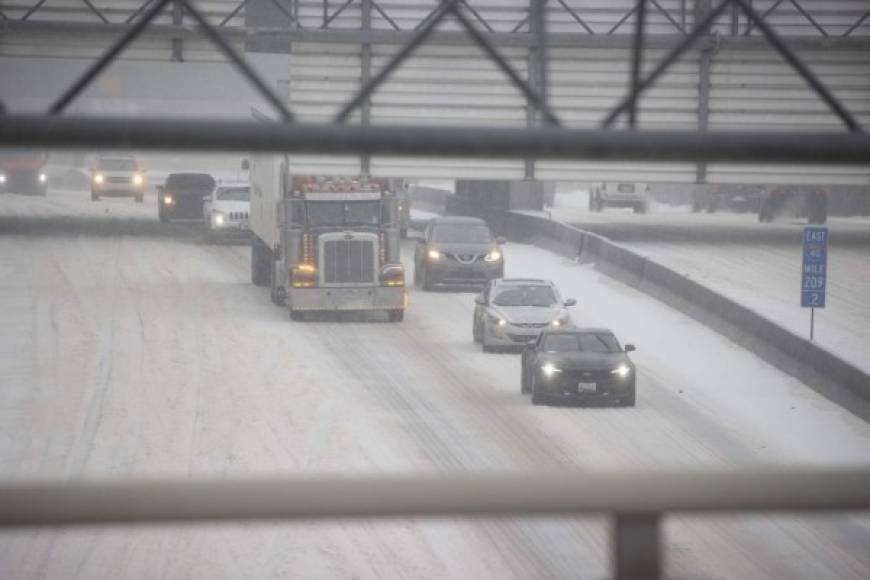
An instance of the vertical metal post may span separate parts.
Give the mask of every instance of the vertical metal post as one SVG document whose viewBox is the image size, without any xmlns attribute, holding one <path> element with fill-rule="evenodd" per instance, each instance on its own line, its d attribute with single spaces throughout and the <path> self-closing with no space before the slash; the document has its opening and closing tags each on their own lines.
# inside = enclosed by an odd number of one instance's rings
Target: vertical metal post
<svg viewBox="0 0 870 580">
<path fill-rule="evenodd" d="M 361 86 L 366 86 L 370 82 L 371 76 L 371 44 L 366 42 L 361 45 Z M 372 4 L 372 0 L 362 0 L 361 5 L 361 25 L 363 31 L 370 31 L 372 27 L 371 24 Z M 361 104 L 360 108 L 361 114 L 361 123 L 365 126 L 371 124 L 371 98 L 367 97 Z M 362 155 L 360 160 L 361 166 L 361 173 L 369 177 L 371 166 L 371 155 Z"/>
<path fill-rule="evenodd" d="M 646 0 L 637 0 L 635 15 L 635 30 L 632 54 L 632 64 L 630 81 L 631 85 L 630 89 L 633 96 L 631 101 L 628 113 L 628 123 L 630 128 L 635 129 L 637 120 L 637 107 L 638 93 L 637 88 L 640 81 L 644 43 L 644 32 L 646 13 Z"/>
<path fill-rule="evenodd" d="M 615 575 L 615 580 L 660 580 L 661 576 L 660 538 L 659 519 L 656 514 L 647 514 L 619 515 L 615 516 L 613 542 Z"/>
<path fill-rule="evenodd" d="M 730 32 L 731 36 L 739 36 L 739 20 L 740 10 L 738 5 L 732 3 L 731 8 L 731 17 Z"/>
<path fill-rule="evenodd" d="M 323 14 L 323 21 L 322 23 L 324 27 L 327 25 L 329 15 L 328 10 L 328 0 L 323 0 L 322 8 Z"/>
<path fill-rule="evenodd" d="M 184 62 L 183 47 L 183 38 L 172 38 L 172 44 L 171 57 L 174 62 Z M 172 21 L 174 26 L 181 26 L 183 22 L 184 7 L 183 3 L 177 0 L 174 0 L 172 8 Z"/>
<path fill-rule="evenodd" d="M 709 124 L 710 103 L 712 51 L 711 47 L 700 50 L 698 76 L 698 98 L 697 129 L 699 133 L 707 132 Z M 696 19 L 703 19 L 711 9 L 711 0 L 696 0 Z M 707 162 L 701 161 L 696 164 L 696 183 L 707 183 Z"/>
<path fill-rule="evenodd" d="M 810 341 L 812 342 L 814 339 L 814 316 L 815 308 L 811 308 L 810 332 Z"/>
<path fill-rule="evenodd" d="M 534 36 L 534 41 L 529 49 L 528 58 L 528 72 L 527 76 L 530 87 L 540 96 L 542 103 L 548 104 L 548 50 L 546 24 L 546 0 L 530 0 L 529 9 L 530 21 L 530 31 Z M 527 100 L 527 126 L 531 128 L 540 125 L 540 113 L 536 111 L 531 102 Z M 530 181 L 535 179 L 535 162 L 531 159 L 525 159 L 525 180 Z"/>
</svg>

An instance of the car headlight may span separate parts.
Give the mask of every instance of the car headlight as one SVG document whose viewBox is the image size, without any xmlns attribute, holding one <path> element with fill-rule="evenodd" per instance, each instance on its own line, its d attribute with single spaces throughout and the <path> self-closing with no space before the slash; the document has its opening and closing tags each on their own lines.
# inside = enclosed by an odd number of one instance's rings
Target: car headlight
<svg viewBox="0 0 870 580">
<path fill-rule="evenodd" d="M 487 253 L 484 259 L 487 262 L 497 262 L 502 259 L 502 255 L 500 251 L 495 249 Z"/>
<path fill-rule="evenodd" d="M 139 186 L 137 185 L 142 185 L 144 182 L 143 176 L 140 174 L 135 174 L 132 179 L 133 184 Z"/>
<path fill-rule="evenodd" d="M 611 374 L 616 375 L 621 378 L 627 377 L 631 372 L 631 368 L 627 365 L 623 363 L 616 368 L 611 371 Z"/>
<path fill-rule="evenodd" d="M 47 181 L 47 175 L 44 173 L 40 173 L 38 177 L 40 183 L 46 183 Z"/>
<path fill-rule="evenodd" d="M 545 376 L 549 377 L 553 377 L 553 376 L 562 372 L 558 367 L 551 363 L 545 363 L 541 368 L 541 370 Z"/>
<path fill-rule="evenodd" d="M 221 213 L 214 213 L 213 216 L 214 223 L 218 226 L 222 226 L 225 222 L 225 216 Z"/>
<path fill-rule="evenodd" d="M 173 197 L 169 195 L 165 195 L 163 198 L 163 201 L 165 205 L 172 205 L 174 202 Z"/>
<path fill-rule="evenodd" d="M 506 319 L 496 315 L 489 314 L 489 319 L 492 324 L 498 327 L 502 328 L 507 326 L 508 322 Z"/>
<path fill-rule="evenodd" d="M 442 259 L 443 259 L 444 255 L 440 251 L 432 249 L 430 249 L 427 254 L 428 259 L 431 261 L 438 261 Z"/>
<path fill-rule="evenodd" d="M 6 178 L 5 174 L 0 174 L 0 184 L 5 184 L 6 182 Z"/>
<path fill-rule="evenodd" d="M 104 178 L 103 174 L 99 173 L 97 173 L 96 175 L 95 173 L 93 180 L 95 184 L 100 184 L 104 183 Z"/>
</svg>

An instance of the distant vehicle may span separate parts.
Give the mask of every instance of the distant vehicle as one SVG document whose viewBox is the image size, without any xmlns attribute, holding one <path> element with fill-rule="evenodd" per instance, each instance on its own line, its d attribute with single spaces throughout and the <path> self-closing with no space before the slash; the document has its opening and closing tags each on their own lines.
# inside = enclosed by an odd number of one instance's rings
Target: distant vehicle
<svg viewBox="0 0 870 580">
<path fill-rule="evenodd" d="M 442 216 L 431 219 L 424 231 L 423 239 L 419 241 L 415 250 L 415 283 L 428 291 L 438 285 L 457 286 L 480 286 L 494 279 L 503 277 L 504 269 L 504 259 L 498 244 L 504 243 L 503 239 L 494 237 L 489 227 L 484 220 L 472 217 Z"/>
<path fill-rule="evenodd" d="M 167 176 L 165 184 L 157 186 L 158 202 L 158 216 L 161 222 L 167 222 L 172 219 L 201 219 L 203 216 L 204 198 L 210 195 L 216 184 L 215 179 L 208 173 L 172 173 Z"/>
<path fill-rule="evenodd" d="M 288 307 L 291 320 L 304 320 L 310 313 L 330 311 L 384 311 L 392 323 L 402 321 L 407 303 L 404 268 L 401 263 L 397 198 L 384 181 L 360 177 L 356 179 L 290 175 L 287 156 L 264 155 L 254 157 L 250 162 L 252 191 L 251 208 L 252 248 L 251 277 L 255 285 L 271 287 L 271 297 L 274 304 Z"/>
<path fill-rule="evenodd" d="M 229 238 L 245 238 L 250 234 L 249 223 L 251 186 L 248 182 L 219 182 L 203 200 L 203 227 L 205 242 L 212 243 L 218 239 Z"/>
<path fill-rule="evenodd" d="M 576 304 L 574 299 L 563 301 L 553 282 L 539 279 L 497 279 L 488 283 L 480 295 L 475 298 L 475 307 L 473 317 L 473 340 L 481 344 L 485 353 L 500 347 L 524 347 L 531 341 L 535 340 L 540 332 L 546 328 L 572 327 L 572 321 L 567 308 Z"/>
<path fill-rule="evenodd" d="M 105 156 L 99 158 L 92 171 L 91 182 L 91 201 L 97 201 L 102 197 L 133 197 L 138 204 L 144 201 L 145 178 L 136 159 L 130 156 Z"/>
<path fill-rule="evenodd" d="M 825 224 L 827 220 L 828 192 L 823 186 L 776 186 L 765 190 L 762 194 L 759 205 L 758 222 L 772 222 L 775 217 L 789 212 L 796 217 L 806 217 L 809 224 Z"/>
<path fill-rule="evenodd" d="M 636 350 L 634 346 L 629 344 L 623 349 L 611 331 L 606 329 L 579 328 L 575 329 L 547 329 L 542 332 L 535 343 L 529 345 L 523 353 L 521 364 L 521 392 L 525 394 L 531 393 L 533 405 L 544 404 L 561 400 L 580 402 L 597 400 L 617 402 L 621 406 L 634 406 L 636 399 L 636 368 L 626 353 Z"/>
<path fill-rule="evenodd" d="M 707 184 L 697 186 L 692 194 L 692 212 L 697 213 L 704 211 L 711 214 L 721 210 L 726 210 L 739 213 L 757 212 L 765 186 L 757 184 Z"/>
<path fill-rule="evenodd" d="M 589 195 L 589 211 L 600 212 L 606 207 L 631 207 L 635 213 L 646 213 L 648 209 L 650 188 L 648 184 L 635 182 L 606 182 L 593 186 Z"/>
<path fill-rule="evenodd" d="M 41 152 L 26 150 L 1 150 L 0 155 L 0 191 L 20 194 L 39 195 L 46 196 L 48 181 L 48 177 L 44 167 L 47 161 L 47 155 Z"/>
</svg>

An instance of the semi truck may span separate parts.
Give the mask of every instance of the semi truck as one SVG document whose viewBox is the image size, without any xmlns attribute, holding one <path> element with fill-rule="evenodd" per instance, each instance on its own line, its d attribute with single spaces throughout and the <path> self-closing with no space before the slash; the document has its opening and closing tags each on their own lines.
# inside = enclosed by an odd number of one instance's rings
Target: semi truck
<svg viewBox="0 0 870 580">
<path fill-rule="evenodd" d="M 251 278 L 256 286 L 269 286 L 273 303 L 288 308 L 291 320 L 304 320 L 312 313 L 330 311 L 384 311 L 392 322 L 403 321 L 407 300 L 404 268 L 400 261 L 400 220 L 397 195 L 388 189 L 386 181 L 361 177 L 352 179 L 321 176 L 291 175 L 287 156 L 263 155 L 250 159 L 251 198 L 250 225 L 252 233 Z"/>
</svg>

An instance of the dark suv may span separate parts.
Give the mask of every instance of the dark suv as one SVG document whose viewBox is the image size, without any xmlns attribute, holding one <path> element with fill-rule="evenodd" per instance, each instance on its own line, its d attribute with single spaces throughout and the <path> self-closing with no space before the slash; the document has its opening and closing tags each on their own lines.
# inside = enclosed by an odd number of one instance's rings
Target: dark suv
<svg viewBox="0 0 870 580">
<path fill-rule="evenodd" d="M 166 222 L 172 219 L 203 219 L 204 197 L 209 196 L 217 183 L 209 173 L 172 173 L 167 176 L 165 184 L 157 187 L 158 199 L 158 213 L 160 221 Z"/>
<path fill-rule="evenodd" d="M 498 244 L 504 243 L 503 239 L 494 237 L 490 229 L 484 220 L 471 217 L 445 217 L 432 218 L 425 230 L 423 239 L 418 242 L 415 252 L 415 283 L 425 290 L 432 290 L 436 285 L 455 286 L 481 286 L 491 280 L 503 277 L 504 269 L 504 259 Z"/>
</svg>

